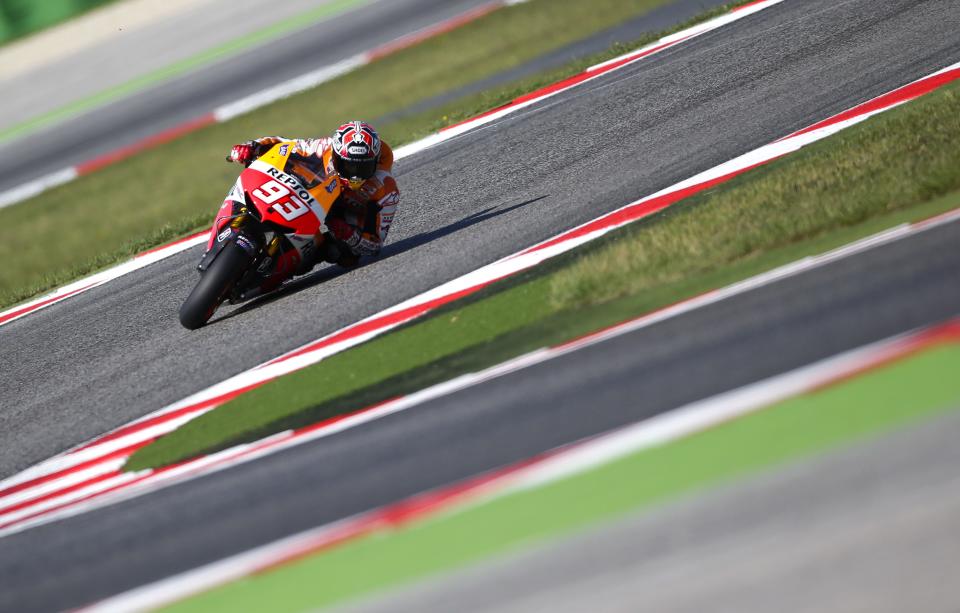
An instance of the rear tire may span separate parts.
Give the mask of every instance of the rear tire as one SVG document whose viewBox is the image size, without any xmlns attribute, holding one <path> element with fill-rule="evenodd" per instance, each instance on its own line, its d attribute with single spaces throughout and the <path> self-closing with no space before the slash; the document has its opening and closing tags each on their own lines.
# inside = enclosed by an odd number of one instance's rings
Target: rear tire
<svg viewBox="0 0 960 613">
<path fill-rule="evenodd" d="M 194 330 L 203 326 L 210 318 L 251 262 L 251 258 L 244 249 L 235 243 L 231 242 L 225 246 L 201 277 L 199 281 L 180 308 L 179 313 L 180 323 L 187 329 Z"/>
</svg>

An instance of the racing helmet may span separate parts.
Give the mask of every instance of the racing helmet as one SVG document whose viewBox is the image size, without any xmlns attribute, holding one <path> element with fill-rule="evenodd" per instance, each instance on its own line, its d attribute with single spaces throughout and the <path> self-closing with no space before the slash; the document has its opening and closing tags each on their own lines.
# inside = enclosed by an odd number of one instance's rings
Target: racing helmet
<svg viewBox="0 0 960 613">
<path fill-rule="evenodd" d="M 332 137 L 333 163 L 339 175 L 348 181 L 352 189 L 357 189 L 368 179 L 373 176 L 376 171 L 381 149 L 381 142 L 377 133 L 369 124 L 359 121 L 353 121 L 344 124 L 337 128 Z"/>
</svg>

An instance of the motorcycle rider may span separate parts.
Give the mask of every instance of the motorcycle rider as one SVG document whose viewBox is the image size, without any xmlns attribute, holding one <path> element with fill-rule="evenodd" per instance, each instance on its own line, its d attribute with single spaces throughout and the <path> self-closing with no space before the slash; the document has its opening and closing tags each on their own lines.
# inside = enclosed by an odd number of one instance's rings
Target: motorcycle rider
<svg viewBox="0 0 960 613">
<path fill-rule="evenodd" d="M 295 141 L 294 152 L 304 157 L 315 156 L 321 160 L 327 150 L 332 150 L 332 170 L 340 176 L 342 193 L 324 221 L 329 231 L 342 247 L 338 249 L 324 249 L 316 254 L 314 261 L 301 263 L 296 273 L 303 274 L 321 259 L 346 266 L 355 266 L 360 256 L 374 256 L 379 253 L 394 218 L 399 201 L 399 192 L 396 181 L 392 174 L 393 152 L 389 145 L 381 140 L 372 126 L 362 121 L 352 121 L 343 124 L 336 129 L 331 137 L 296 139 L 273 136 L 262 137 L 233 146 L 227 160 L 247 166 L 278 142 Z"/>
</svg>

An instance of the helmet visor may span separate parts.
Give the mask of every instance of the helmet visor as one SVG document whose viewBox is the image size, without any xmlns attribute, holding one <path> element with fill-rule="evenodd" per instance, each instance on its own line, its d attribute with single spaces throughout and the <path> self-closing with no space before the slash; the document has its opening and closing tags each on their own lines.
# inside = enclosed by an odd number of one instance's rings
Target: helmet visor
<svg viewBox="0 0 960 613">
<path fill-rule="evenodd" d="M 346 159 L 339 159 L 338 172 L 346 178 L 356 178 L 367 179 L 373 176 L 376 170 L 377 164 L 377 159 L 372 159 L 359 161 Z"/>
</svg>

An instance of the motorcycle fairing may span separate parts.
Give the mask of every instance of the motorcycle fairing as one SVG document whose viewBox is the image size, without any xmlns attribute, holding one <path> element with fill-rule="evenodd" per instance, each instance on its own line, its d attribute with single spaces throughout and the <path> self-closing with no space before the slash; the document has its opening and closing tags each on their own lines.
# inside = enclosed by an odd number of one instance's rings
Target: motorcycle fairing
<svg viewBox="0 0 960 613">
<path fill-rule="evenodd" d="M 223 248 L 234 231 L 230 228 L 226 228 L 215 237 L 211 236 L 210 244 L 201 259 L 197 267 L 198 271 L 203 272 L 207 270 L 212 262 Z"/>
<path fill-rule="evenodd" d="M 276 235 L 284 238 L 276 253 L 264 254 L 254 273 L 265 278 L 272 278 L 285 271 L 298 269 L 302 261 L 313 261 L 311 254 L 317 247 L 315 237 L 318 232 L 326 232 L 324 221 L 341 193 L 341 186 L 328 152 L 323 158 L 295 155 L 295 142 L 283 142 L 277 144 L 243 170 L 232 187 L 218 213 L 208 243 L 208 247 L 197 268 L 202 272 L 207 270 L 228 243 L 234 242 L 252 256 L 257 257 L 260 249 Z M 237 229 L 231 222 L 245 210 L 256 219 L 265 235 L 246 235 L 246 230 Z"/>
</svg>

